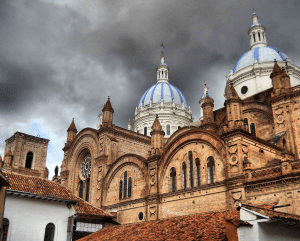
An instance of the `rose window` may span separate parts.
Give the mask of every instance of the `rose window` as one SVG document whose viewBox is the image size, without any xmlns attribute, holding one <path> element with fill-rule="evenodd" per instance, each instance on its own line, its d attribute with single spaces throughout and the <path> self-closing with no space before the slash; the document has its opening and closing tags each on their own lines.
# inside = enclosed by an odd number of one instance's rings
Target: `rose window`
<svg viewBox="0 0 300 241">
<path fill-rule="evenodd" d="M 91 155 L 89 154 L 87 154 L 84 158 L 81 165 L 81 174 L 84 179 L 86 179 L 90 177 L 91 167 Z"/>
</svg>

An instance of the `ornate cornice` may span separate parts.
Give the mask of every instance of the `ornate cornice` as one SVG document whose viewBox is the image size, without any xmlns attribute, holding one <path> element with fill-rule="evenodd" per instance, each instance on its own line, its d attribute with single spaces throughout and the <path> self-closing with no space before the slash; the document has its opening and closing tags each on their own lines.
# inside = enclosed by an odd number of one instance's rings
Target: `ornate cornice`
<svg viewBox="0 0 300 241">
<path fill-rule="evenodd" d="M 122 207 L 134 204 L 140 203 L 142 202 L 146 202 L 146 198 L 139 198 L 141 199 L 136 199 L 124 201 L 116 204 L 106 206 L 102 206 L 103 209 L 110 209 L 115 208 Z"/>
<path fill-rule="evenodd" d="M 124 129 L 120 127 L 114 125 L 111 127 L 105 126 L 99 129 L 98 131 L 98 135 L 99 135 L 103 133 L 110 133 L 116 136 L 120 136 L 134 140 L 140 142 L 145 143 L 143 144 L 151 145 L 151 137 L 146 136 L 129 130 Z"/>
<path fill-rule="evenodd" d="M 230 131 L 223 134 L 221 136 L 222 139 L 227 139 L 233 137 L 237 135 L 242 135 L 248 138 L 253 140 L 254 141 L 259 143 L 262 144 L 266 145 L 272 148 L 282 152 L 284 150 L 276 145 L 262 139 L 254 136 L 252 134 L 245 130 L 241 129 L 236 129 L 231 131 Z"/>
<path fill-rule="evenodd" d="M 275 177 L 262 179 L 250 182 L 245 182 L 245 189 L 246 191 L 250 191 L 257 188 L 261 188 L 270 186 L 279 185 L 295 182 L 300 182 L 300 172 L 296 172 L 298 173 L 294 173 L 283 175 L 277 176 Z"/>
</svg>

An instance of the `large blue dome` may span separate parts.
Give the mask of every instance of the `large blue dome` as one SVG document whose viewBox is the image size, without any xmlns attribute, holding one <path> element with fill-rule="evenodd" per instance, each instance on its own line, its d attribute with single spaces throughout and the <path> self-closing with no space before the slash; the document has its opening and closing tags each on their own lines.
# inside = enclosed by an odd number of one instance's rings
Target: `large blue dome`
<svg viewBox="0 0 300 241">
<path fill-rule="evenodd" d="M 151 99 L 152 103 L 160 103 L 162 99 L 163 103 L 172 103 L 174 98 L 175 104 L 179 104 L 181 105 L 183 104 L 187 107 L 189 107 L 188 103 L 185 97 L 181 91 L 177 88 L 169 83 L 166 83 L 160 82 L 150 87 L 142 96 L 138 104 L 138 109 L 142 106 L 149 105 Z"/>
<path fill-rule="evenodd" d="M 233 72 L 234 73 L 245 67 L 252 65 L 253 65 L 255 58 L 258 62 L 262 62 L 273 61 L 275 59 L 279 61 L 285 61 L 287 57 L 287 56 L 276 48 L 269 46 L 266 46 L 262 47 L 258 47 L 254 49 L 250 50 L 244 54 L 242 56 L 236 63 L 234 67 Z"/>
</svg>

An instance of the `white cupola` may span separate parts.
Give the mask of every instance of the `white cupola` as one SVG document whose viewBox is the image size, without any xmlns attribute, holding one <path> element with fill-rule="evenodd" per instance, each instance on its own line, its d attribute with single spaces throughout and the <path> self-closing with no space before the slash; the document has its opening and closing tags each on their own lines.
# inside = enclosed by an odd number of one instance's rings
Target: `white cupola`
<svg viewBox="0 0 300 241">
<path fill-rule="evenodd" d="M 250 48 L 251 50 L 256 48 L 257 47 L 262 47 L 267 46 L 266 33 L 265 35 L 266 29 L 258 22 L 258 18 L 254 12 L 253 15 L 252 19 L 253 23 L 250 28 L 248 32 L 248 33 L 250 40 Z"/>
</svg>

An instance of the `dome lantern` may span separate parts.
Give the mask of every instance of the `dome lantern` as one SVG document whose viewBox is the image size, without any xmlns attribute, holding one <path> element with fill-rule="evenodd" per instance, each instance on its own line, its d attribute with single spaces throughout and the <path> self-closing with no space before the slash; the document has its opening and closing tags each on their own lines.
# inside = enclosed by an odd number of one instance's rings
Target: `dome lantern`
<svg viewBox="0 0 300 241">
<path fill-rule="evenodd" d="M 168 74 L 169 69 L 165 62 L 165 58 L 163 53 L 162 51 L 161 60 L 160 58 L 161 62 L 159 66 L 158 66 L 156 70 L 157 70 L 157 83 L 169 83 Z"/>
<path fill-rule="evenodd" d="M 251 50 L 256 48 L 258 47 L 262 47 L 267 46 L 266 35 L 265 36 L 266 29 L 258 22 L 258 18 L 255 13 L 253 13 L 252 22 L 253 22 L 248 32 L 248 33 L 250 40 L 250 48 Z"/>
</svg>

